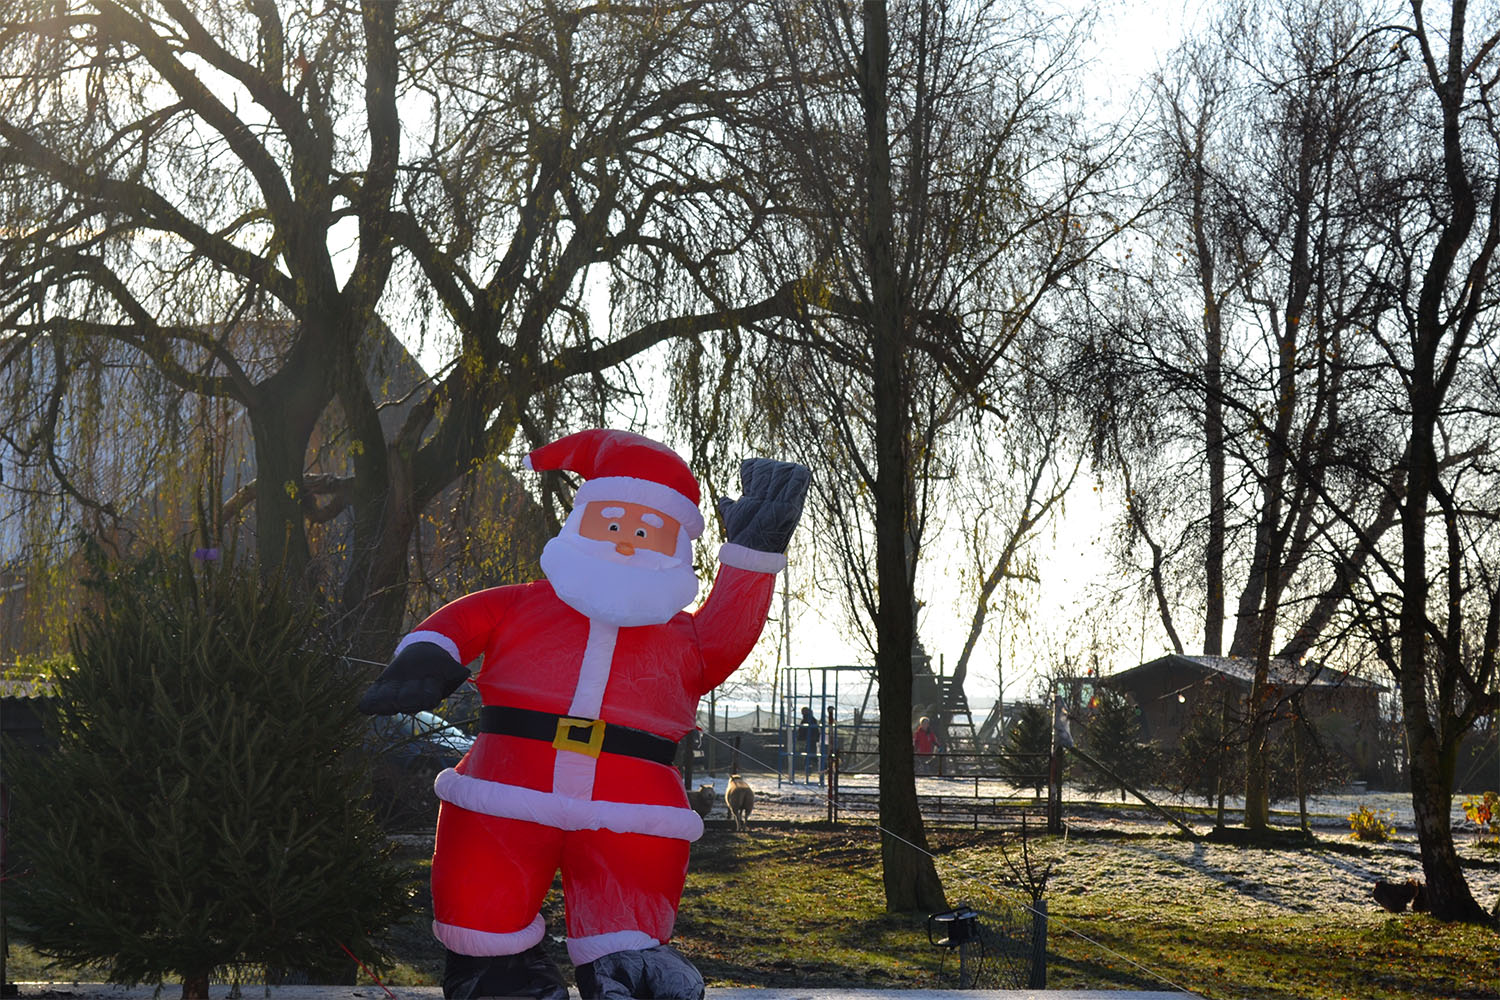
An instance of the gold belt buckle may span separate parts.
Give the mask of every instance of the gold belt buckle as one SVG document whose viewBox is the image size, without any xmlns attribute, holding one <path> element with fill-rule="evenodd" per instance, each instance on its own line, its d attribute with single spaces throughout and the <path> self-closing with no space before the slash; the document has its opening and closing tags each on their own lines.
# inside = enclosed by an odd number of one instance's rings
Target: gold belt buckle
<svg viewBox="0 0 1500 1000">
<path fill-rule="evenodd" d="M 597 720 L 563 717 L 558 720 L 555 738 L 552 745 L 555 749 L 580 753 L 596 759 L 600 754 L 604 737 L 605 723 L 601 720 Z M 585 728 L 589 731 L 585 738 L 580 738 L 574 733 Z"/>
</svg>

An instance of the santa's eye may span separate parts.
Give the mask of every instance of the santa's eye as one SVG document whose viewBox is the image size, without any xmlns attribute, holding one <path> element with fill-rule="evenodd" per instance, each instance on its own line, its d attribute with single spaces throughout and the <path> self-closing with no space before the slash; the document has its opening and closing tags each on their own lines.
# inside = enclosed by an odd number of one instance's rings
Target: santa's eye
<svg viewBox="0 0 1500 1000">
<path fill-rule="evenodd" d="M 637 537 L 642 538 L 647 537 L 647 531 L 643 528 L 638 528 L 635 533 Z"/>
<path fill-rule="evenodd" d="M 608 530 L 612 532 L 620 532 L 620 525 L 617 523 L 612 523 L 608 525 Z"/>
</svg>

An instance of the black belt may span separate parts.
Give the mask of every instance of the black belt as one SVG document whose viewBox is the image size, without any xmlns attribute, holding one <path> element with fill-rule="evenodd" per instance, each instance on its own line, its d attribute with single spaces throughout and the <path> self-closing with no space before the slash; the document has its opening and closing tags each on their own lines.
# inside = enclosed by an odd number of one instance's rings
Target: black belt
<svg viewBox="0 0 1500 1000">
<path fill-rule="evenodd" d="M 482 706 L 477 727 L 481 733 L 508 735 L 550 742 L 557 749 L 581 753 L 597 758 L 600 752 L 630 756 L 670 766 L 676 757 L 677 742 L 643 730 L 594 720 L 507 706 Z"/>
</svg>

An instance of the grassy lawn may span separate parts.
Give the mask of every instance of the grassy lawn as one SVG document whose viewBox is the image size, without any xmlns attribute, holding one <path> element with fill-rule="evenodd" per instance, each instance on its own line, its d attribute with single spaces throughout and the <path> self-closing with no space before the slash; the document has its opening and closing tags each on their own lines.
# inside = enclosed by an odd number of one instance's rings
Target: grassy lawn
<svg viewBox="0 0 1500 1000">
<path fill-rule="evenodd" d="M 1275 915 L 1236 905 L 1230 893 L 1212 904 L 1153 891 L 1136 896 L 1087 892 L 1087 874 L 1074 871 L 1073 890 L 1049 893 L 1048 984 L 1050 988 L 1187 990 L 1211 998 L 1408 1000 L 1429 997 L 1500 998 L 1500 933 L 1495 928 L 1442 924 L 1423 915 L 1386 913 L 1373 906 Z M 699 966 L 711 986 L 886 989 L 959 987 L 958 953 L 929 944 L 926 916 L 885 914 L 878 837 L 870 827 L 805 826 L 792 828 L 761 827 L 746 835 L 713 826 L 695 847 L 674 943 Z M 952 904 L 968 903 L 987 915 L 1016 900 L 1002 849 L 1018 862 L 1014 840 L 992 831 L 933 831 L 929 837 Z M 392 936 L 399 963 L 382 978 L 393 987 L 439 983 L 442 955 L 429 933 L 425 887 L 419 887 L 413 915 Z M 1112 853 L 1133 846 L 1100 836 L 1066 845 L 1038 837 L 1037 853 L 1062 857 L 1061 865 L 1110 864 Z M 29 951 L 13 941 L 10 976 L 25 982 Z M 546 910 L 551 935 L 562 933 L 561 901 L 555 891 Z M 979 967 L 978 987 L 1000 988 L 994 961 Z M 564 947 L 555 935 L 547 943 L 566 968 Z M 425 846 L 418 840 L 405 848 L 419 858 Z M 1348 850 L 1335 843 L 1303 850 Z"/>
<path fill-rule="evenodd" d="M 1186 989 L 1209 997 L 1361 998 L 1500 997 L 1500 935 L 1494 928 L 1445 925 L 1421 915 L 1391 915 L 1379 910 L 1274 917 L 1236 916 L 1220 905 L 1207 920 L 1199 900 L 1185 898 L 1177 907 L 1155 900 L 1147 906 L 1081 893 L 1049 896 L 1048 987 L 1082 989 Z M 711 985 L 957 988 L 959 971 L 955 954 L 928 944 L 925 917 L 884 914 L 878 839 L 867 829 L 801 831 L 760 830 L 746 837 L 713 829 L 697 847 L 678 926 L 678 946 L 700 966 Z M 1013 882 L 996 833 L 938 832 L 931 837 L 952 903 L 965 902 L 987 913 L 1015 900 L 1003 887 Z M 1108 863 L 1109 841 L 1097 845 L 1100 863 Z M 995 989 L 1009 984 L 985 980 L 982 970 L 978 985 Z"/>
</svg>

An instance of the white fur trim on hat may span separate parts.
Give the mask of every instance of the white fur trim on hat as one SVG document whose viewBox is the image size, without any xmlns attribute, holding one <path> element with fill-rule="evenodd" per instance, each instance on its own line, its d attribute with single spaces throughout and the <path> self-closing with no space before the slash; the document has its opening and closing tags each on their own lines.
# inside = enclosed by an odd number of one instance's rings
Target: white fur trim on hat
<svg viewBox="0 0 1500 1000">
<path fill-rule="evenodd" d="M 750 548 L 734 543 L 726 543 L 721 546 L 718 558 L 722 564 L 753 572 L 774 573 L 781 571 L 787 564 L 787 557 L 782 553 L 771 553 Z"/>
<path fill-rule="evenodd" d="M 490 956 L 518 954 L 538 944 L 542 939 L 545 927 L 544 919 L 538 914 L 527 927 L 512 933 L 495 933 L 449 924 L 436 920 L 432 922 L 433 935 L 447 948 L 456 953 L 473 956 Z"/>
<path fill-rule="evenodd" d="M 577 799 L 542 791 L 471 777 L 450 768 L 439 773 L 434 781 L 434 791 L 439 799 L 473 812 L 536 823 L 567 831 L 603 829 L 621 833 L 640 833 L 694 842 L 703 834 L 703 819 L 690 808 L 663 805 Z"/>
<path fill-rule="evenodd" d="M 704 530 L 704 520 L 696 505 L 687 497 L 673 489 L 655 481 L 630 477 L 608 476 L 588 480 L 579 488 L 575 497 L 575 506 L 591 502 L 611 500 L 641 504 L 659 510 L 678 521 L 691 538 L 698 538 Z"/>
</svg>

